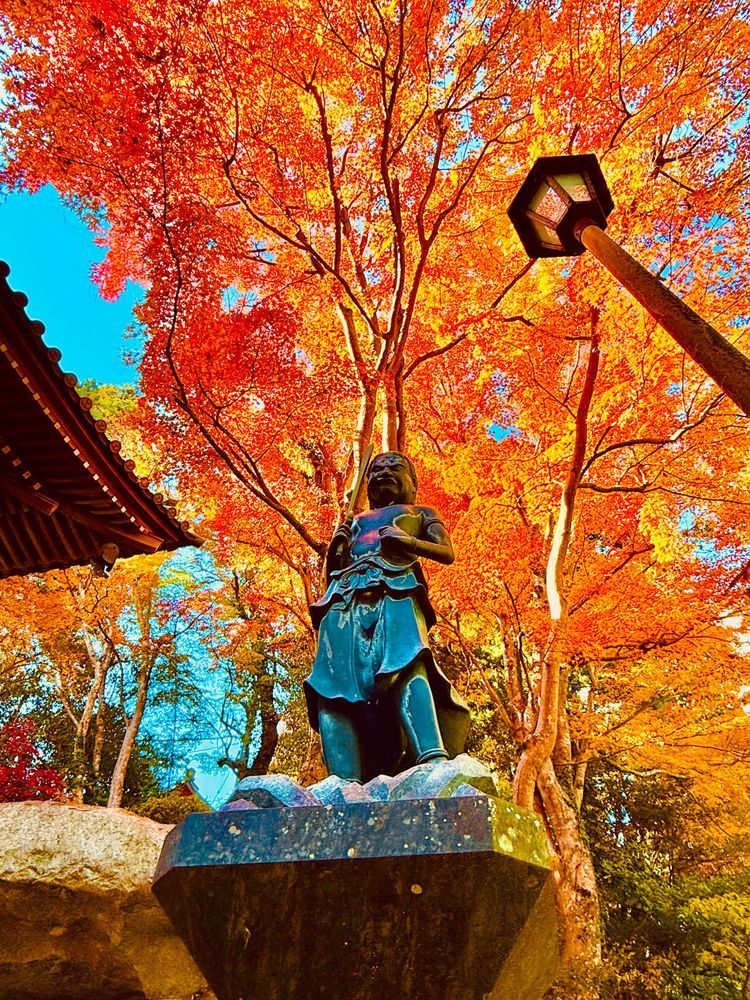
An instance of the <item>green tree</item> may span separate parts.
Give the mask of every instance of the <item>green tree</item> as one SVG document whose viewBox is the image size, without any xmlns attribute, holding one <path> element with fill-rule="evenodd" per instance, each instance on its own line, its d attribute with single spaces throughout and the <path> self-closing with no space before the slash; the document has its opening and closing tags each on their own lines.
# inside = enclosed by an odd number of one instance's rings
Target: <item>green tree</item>
<svg viewBox="0 0 750 1000">
<path fill-rule="evenodd" d="M 595 981 L 601 996 L 618 1000 L 746 1000 L 748 988 L 750 877 L 747 870 L 750 847 L 750 825 L 737 826 L 730 808 L 723 812 L 707 808 L 691 780 L 662 773 L 643 774 L 629 770 L 626 762 L 596 765 L 587 783 L 584 814 L 599 881 L 606 940 L 604 969 Z"/>
</svg>

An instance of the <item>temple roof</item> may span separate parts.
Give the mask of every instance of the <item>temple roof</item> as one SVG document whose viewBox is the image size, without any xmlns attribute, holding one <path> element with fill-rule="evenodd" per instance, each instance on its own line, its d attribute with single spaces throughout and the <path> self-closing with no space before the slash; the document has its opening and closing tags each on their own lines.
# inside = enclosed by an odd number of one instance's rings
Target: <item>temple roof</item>
<svg viewBox="0 0 750 1000">
<path fill-rule="evenodd" d="M 0 578 L 87 563 L 102 558 L 103 546 L 109 546 L 103 561 L 110 562 L 111 546 L 116 544 L 120 558 L 201 543 L 188 529 L 188 522 L 179 522 L 174 505 L 161 494 L 151 492 L 146 481 L 135 476 L 134 463 L 122 457 L 120 442 L 107 438 L 105 421 L 93 418 L 91 400 L 78 394 L 76 376 L 62 372 L 60 352 L 43 344 L 44 325 L 26 316 L 27 297 L 11 289 L 6 280 L 11 269 L 0 260 Z"/>
</svg>

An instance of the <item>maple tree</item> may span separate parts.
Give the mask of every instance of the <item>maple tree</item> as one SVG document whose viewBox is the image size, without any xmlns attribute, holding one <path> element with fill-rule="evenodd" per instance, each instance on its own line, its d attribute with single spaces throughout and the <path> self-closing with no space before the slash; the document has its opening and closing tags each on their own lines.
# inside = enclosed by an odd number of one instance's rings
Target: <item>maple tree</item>
<svg viewBox="0 0 750 1000">
<path fill-rule="evenodd" d="M 66 789 L 72 802 L 94 801 L 102 795 L 113 808 L 121 805 L 147 706 L 157 700 L 171 699 L 173 688 L 186 700 L 191 694 L 179 640 L 187 632 L 200 634 L 211 604 L 203 595 L 191 604 L 189 593 L 164 564 L 165 556 L 137 557 L 115 567 L 109 577 L 100 577 L 89 567 L 49 573 L 39 577 L 5 580 L 0 587 L 0 630 L 15 654 L 2 664 L 2 688 L 11 726 L 33 722 L 32 696 L 37 689 L 45 692 L 48 709 L 55 705 L 63 740 L 71 744 L 67 760 Z M 23 624 L 21 629 L 6 613 L 15 610 Z"/>
<path fill-rule="evenodd" d="M 555 853 L 565 960 L 575 966 L 599 960 L 598 883 L 579 815 L 591 760 L 625 757 L 630 766 L 694 775 L 707 798 L 718 794 L 708 772 L 720 761 L 748 764 L 741 642 L 748 576 L 747 423 L 669 339 L 590 261 L 524 262 L 503 212 L 535 154 L 597 151 L 618 205 L 609 222 L 624 244 L 730 338 L 743 344 L 748 305 L 747 78 L 750 27 L 739 3 L 446 3 L 435 0 L 278 3 L 117 1 L 9 2 L 8 11 L 5 183 L 33 188 L 50 180 L 89 217 L 109 251 L 96 276 L 104 293 L 115 296 L 129 277 L 144 285 L 141 431 L 154 449 L 144 460 L 191 497 L 219 538 L 218 552 L 237 569 L 252 561 L 262 568 L 250 596 L 309 641 L 305 609 L 319 587 L 321 560 L 360 454 L 371 437 L 414 456 L 422 495 L 446 516 L 456 540 L 457 564 L 431 573 L 442 642 L 475 698 L 483 697 L 515 744 L 515 797 L 543 815 Z"/>
<path fill-rule="evenodd" d="M 229 767 L 239 780 L 251 774 L 266 774 L 277 757 L 281 733 L 289 733 L 294 725 L 292 714 L 302 706 L 301 682 L 308 670 L 312 645 L 308 631 L 290 630 L 276 608 L 266 602 L 259 588 L 258 572 L 233 570 L 224 577 L 222 590 L 215 596 L 217 607 L 216 627 L 220 637 L 215 659 L 222 682 L 223 702 L 219 710 L 220 737 L 225 753 L 215 761 L 219 767 Z M 306 751 L 294 761 L 294 767 L 301 771 L 311 766 L 313 739 L 308 734 Z M 307 733 L 308 725 L 299 727 Z"/>
</svg>

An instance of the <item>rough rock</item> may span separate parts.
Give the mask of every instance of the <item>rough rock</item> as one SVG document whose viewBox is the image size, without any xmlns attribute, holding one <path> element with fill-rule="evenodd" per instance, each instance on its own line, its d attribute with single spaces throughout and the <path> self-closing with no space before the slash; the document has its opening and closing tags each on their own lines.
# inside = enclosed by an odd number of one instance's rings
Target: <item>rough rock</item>
<svg viewBox="0 0 750 1000">
<path fill-rule="evenodd" d="M 308 792 L 314 795 L 319 802 L 325 805 L 339 805 L 349 802 L 373 801 L 373 797 L 359 783 L 343 779 L 336 775 L 330 775 L 325 779 L 308 788 Z"/>
<path fill-rule="evenodd" d="M 363 786 L 364 790 L 380 801 L 393 801 L 405 799 L 428 799 L 466 796 L 466 787 L 477 790 L 467 794 L 474 795 L 478 790 L 482 794 L 499 797 L 500 793 L 495 778 L 485 765 L 466 754 L 462 754 L 451 760 L 438 760 L 415 766 L 395 777 L 379 776 Z"/>
<path fill-rule="evenodd" d="M 280 774 L 248 776 L 239 782 L 228 802 L 246 801 L 261 808 L 278 807 L 299 807 L 320 806 L 320 801 L 286 775 Z"/>
<path fill-rule="evenodd" d="M 363 785 L 333 775 L 307 788 L 302 788 L 286 775 L 277 774 L 248 777 L 239 783 L 230 799 L 221 811 L 235 811 L 249 808 L 306 807 L 325 805 L 340 805 L 353 802 L 386 802 L 390 801 L 474 796 L 479 795 L 502 796 L 495 778 L 485 765 L 465 753 L 450 760 L 437 760 L 415 766 L 395 776 L 381 775 Z"/>
<path fill-rule="evenodd" d="M 119 810 L 46 802 L 0 803 L 0 1000 L 214 1000 L 212 993 L 150 891 L 150 883 L 165 837 L 172 828 Z"/>
<path fill-rule="evenodd" d="M 257 809 L 262 808 L 254 802 L 243 799 L 231 799 L 219 808 L 221 812 L 242 810 Z M 278 803 L 274 803 L 274 805 L 279 805 Z"/>
</svg>

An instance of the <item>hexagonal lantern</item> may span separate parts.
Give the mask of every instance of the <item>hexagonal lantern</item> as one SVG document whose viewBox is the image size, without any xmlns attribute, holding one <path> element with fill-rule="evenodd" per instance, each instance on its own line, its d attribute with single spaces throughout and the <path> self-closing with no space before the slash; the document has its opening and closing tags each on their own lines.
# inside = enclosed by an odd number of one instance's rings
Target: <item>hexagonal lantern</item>
<svg viewBox="0 0 750 1000">
<path fill-rule="evenodd" d="M 580 255 L 584 249 L 575 232 L 583 221 L 604 229 L 614 203 L 595 155 L 578 155 L 541 157 L 537 159 L 508 209 L 508 214 L 529 257 L 546 257 Z"/>
<path fill-rule="evenodd" d="M 537 159 L 513 200 L 507 212 L 529 258 L 579 256 L 586 248 L 614 276 L 736 404 L 746 415 L 750 416 L 750 360 L 605 233 L 607 218 L 615 205 L 594 154 L 580 155 L 542 157 Z"/>
</svg>

